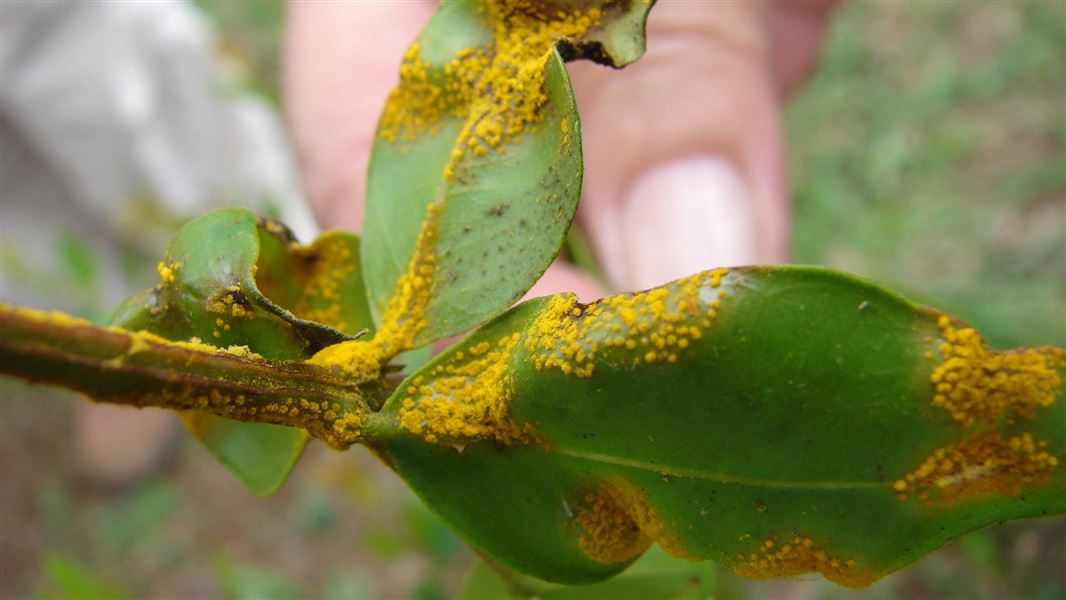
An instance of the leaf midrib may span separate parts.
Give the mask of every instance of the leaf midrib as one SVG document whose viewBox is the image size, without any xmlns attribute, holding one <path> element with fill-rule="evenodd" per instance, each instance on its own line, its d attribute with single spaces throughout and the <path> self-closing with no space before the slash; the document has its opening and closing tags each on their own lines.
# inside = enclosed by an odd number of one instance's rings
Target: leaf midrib
<svg viewBox="0 0 1066 600">
<path fill-rule="evenodd" d="M 731 484 L 780 489 L 841 490 L 864 489 L 881 489 L 887 486 L 880 482 L 850 481 L 789 481 L 747 478 L 739 477 L 725 473 L 678 467 L 590 452 L 553 445 L 550 450 L 551 454 L 612 465 L 643 470 L 671 477 L 683 477 L 725 484 Z"/>
</svg>

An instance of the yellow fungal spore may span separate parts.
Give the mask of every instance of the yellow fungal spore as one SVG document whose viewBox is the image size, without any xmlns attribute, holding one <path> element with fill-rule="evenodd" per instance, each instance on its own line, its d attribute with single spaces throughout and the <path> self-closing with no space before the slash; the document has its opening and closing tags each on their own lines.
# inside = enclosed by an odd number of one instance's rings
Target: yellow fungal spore
<svg viewBox="0 0 1066 600">
<path fill-rule="evenodd" d="M 400 425 L 410 432 L 421 435 L 426 441 L 446 443 L 479 439 L 493 439 L 502 444 L 523 443 L 528 441 L 530 426 L 519 426 L 510 419 L 509 412 L 514 383 L 511 373 L 511 362 L 520 334 L 514 333 L 503 337 L 493 344 L 482 342 L 472 347 L 468 354 L 456 353 L 447 361 L 434 368 L 428 381 L 420 377 L 410 383 L 400 413 Z"/>
<path fill-rule="evenodd" d="M 379 347 L 371 341 L 352 340 L 326 347 L 307 360 L 308 363 L 328 367 L 338 367 L 356 383 L 368 382 L 377 379 L 382 366 L 383 356 Z"/>
<path fill-rule="evenodd" d="M 615 499 L 617 495 L 609 489 L 601 489 L 587 494 L 577 508 L 574 521 L 583 529 L 578 539 L 579 546 L 589 557 L 598 562 L 608 564 L 628 561 L 642 554 L 650 545 L 652 540 L 642 533 L 636 522 L 627 513 L 624 506 Z"/>
<path fill-rule="evenodd" d="M 544 88 L 545 64 L 556 41 L 564 37 L 581 38 L 602 18 L 599 8 L 550 9 L 529 0 L 486 1 L 479 6 L 494 37 L 485 48 L 461 48 L 441 70 L 423 57 L 421 45 L 416 42 L 405 52 L 398 85 L 390 94 L 378 132 L 379 137 L 390 142 L 409 141 L 440 129 L 442 118 L 454 118 L 463 124 L 444 171 L 445 180 L 455 176 L 457 162 L 469 153 L 480 156 L 491 150 L 501 152 L 505 143 L 518 142 L 531 125 L 541 119 L 540 108 L 548 101 Z M 381 317 L 382 327 L 368 343 L 347 342 L 316 355 L 312 360 L 318 364 L 338 366 L 359 377 L 380 372 L 383 362 L 412 346 L 426 325 L 425 314 L 434 282 L 436 256 L 433 249 L 437 226 L 439 206 L 431 202 L 413 255 Z M 315 313 L 317 320 L 330 319 L 332 312 Z M 329 296 L 328 281 L 324 281 L 320 296 Z M 569 124 L 563 124 L 561 136 L 569 137 Z"/>
<path fill-rule="evenodd" d="M 378 135 L 387 140 L 394 142 L 401 139 L 407 141 L 416 139 L 418 135 L 439 128 L 441 117 L 445 114 L 447 104 L 441 86 L 430 79 L 430 65 L 420 57 L 420 45 L 416 42 L 407 49 L 400 68 L 400 84 L 391 91 L 380 121 Z"/>
<path fill-rule="evenodd" d="M 605 352 L 631 366 L 661 362 L 675 363 L 684 351 L 700 340 L 718 314 L 711 304 L 718 302 L 713 289 L 721 286 L 728 269 L 717 269 L 689 277 L 649 291 L 608 297 L 590 305 L 580 305 L 573 295 L 565 294 L 554 297 L 533 324 L 524 344 L 537 369 L 557 369 L 566 374 L 588 377 L 593 374 L 596 362 Z"/>
<path fill-rule="evenodd" d="M 171 263 L 169 264 L 165 261 L 160 261 L 156 268 L 163 286 L 174 283 L 176 280 L 176 274 L 183 264 L 179 263 Z"/>
<path fill-rule="evenodd" d="M 69 315 L 65 313 L 57 311 L 53 311 L 41 310 L 18 306 L 5 303 L 0 303 L 0 310 L 11 313 L 25 319 L 40 323 L 48 324 L 60 327 L 92 327 L 95 325 L 87 320 Z"/>
<path fill-rule="evenodd" d="M 397 354 L 411 348 L 417 334 L 426 326 L 425 309 L 431 295 L 435 258 L 433 251 L 437 221 L 437 207 L 431 204 L 416 246 L 416 250 L 405 273 L 398 279 L 395 291 L 383 313 L 381 327 L 369 341 L 359 340 L 347 341 L 324 348 L 307 361 L 317 365 L 338 367 L 358 381 L 369 381 L 378 377 L 386 362 Z"/>
<path fill-rule="evenodd" d="M 357 266 L 354 260 L 349 246 L 343 238 L 326 235 L 322 237 L 309 247 L 300 247 L 293 252 L 293 257 L 297 262 L 303 281 L 302 294 L 291 309 L 294 314 L 303 319 L 318 322 L 343 331 L 347 329 L 348 324 L 341 316 L 342 283 L 355 272 Z"/>
<path fill-rule="evenodd" d="M 455 175 L 454 165 L 468 153 L 483 157 L 491 151 L 502 153 L 507 142 L 520 142 L 522 134 L 541 118 L 540 109 L 547 101 L 544 85 L 545 65 L 554 44 L 562 38 L 582 38 L 602 19 L 601 9 L 580 7 L 559 9 L 528 0 L 494 0 L 483 2 L 480 7 L 493 34 L 492 41 L 484 48 L 462 48 L 440 70 L 424 59 L 418 42 L 409 47 L 401 65 L 399 85 L 390 93 L 377 135 L 390 142 L 415 140 L 418 136 L 439 130 L 443 118 L 454 118 L 463 124 L 444 174 L 446 180 Z M 564 145 L 569 142 L 569 131 L 565 123 L 561 132 Z"/>
<path fill-rule="evenodd" d="M 848 587 L 859 588 L 868 586 L 879 577 L 876 573 L 858 566 L 856 561 L 852 559 L 847 560 L 833 556 L 817 546 L 810 537 L 793 534 L 783 540 L 771 538 L 764 540 L 757 551 L 747 555 L 738 554 L 733 565 L 734 572 L 743 577 L 758 579 L 792 577 L 808 573 L 819 572 L 831 581 Z"/>
<path fill-rule="evenodd" d="M 1015 495 L 1025 485 L 1037 484 L 1047 479 L 1059 463 L 1059 459 L 1048 451 L 1046 442 L 1036 441 L 1029 432 L 1007 438 L 999 432 L 987 432 L 977 435 L 965 442 L 936 449 L 917 469 L 894 482 L 892 487 L 902 502 L 913 496 L 930 505 L 952 505 L 989 494 Z"/>
<path fill-rule="evenodd" d="M 941 316 L 938 322 L 942 340 L 939 349 L 943 362 L 936 367 L 929 378 L 934 387 L 933 405 L 945 409 L 961 426 L 968 427 L 980 421 L 994 422 L 1005 413 L 1011 420 L 1016 416 L 1032 419 L 1038 407 L 1049 407 L 1055 402 L 1061 386 L 1060 368 L 1066 367 L 1066 354 L 1061 349 L 1048 347 L 999 352 L 991 351 L 973 328 L 957 329 L 947 316 Z"/>
<path fill-rule="evenodd" d="M 577 505 L 573 521 L 581 528 L 577 544 L 590 558 L 598 562 L 610 564 L 629 560 L 643 553 L 654 540 L 667 552 L 680 558 L 696 560 L 673 536 L 668 533 L 656 510 L 648 504 L 641 494 L 627 483 L 616 481 L 599 485 L 595 490 L 585 495 Z"/>
</svg>

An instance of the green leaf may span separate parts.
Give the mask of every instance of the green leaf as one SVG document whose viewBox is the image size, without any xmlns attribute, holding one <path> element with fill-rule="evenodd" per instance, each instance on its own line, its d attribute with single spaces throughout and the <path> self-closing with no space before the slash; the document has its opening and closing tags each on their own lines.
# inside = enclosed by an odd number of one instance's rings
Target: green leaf
<svg viewBox="0 0 1066 600">
<path fill-rule="evenodd" d="M 235 475 L 248 490 L 260 495 L 267 495 L 276 491 L 285 481 L 301 455 L 308 441 L 308 435 L 301 430 L 285 426 L 262 423 L 247 423 L 226 419 L 202 412 L 188 411 L 181 415 L 182 421 L 193 435 L 198 438 L 214 457 Z"/>
<path fill-rule="evenodd" d="M 1060 402 L 1064 350 L 1046 347 L 997 353 L 987 349 L 973 330 L 941 313 L 913 305 L 879 287 L 819 268 L 755 267 L 704 273 L 646 292 L 612 297 L 582 306 L 570 294 L 533 300 L 512 309 L 408 378 L 365 427 L 371 440 L 424 501 L 476 547 L 513 568 L 545 580 L 569 583 L 598 581 L 622 570 L 654 541 L 675 556 L 717 561 L 749 577 L 779 577 L 817 571 L 844 585 L 862 587 L 970 531 L 1006 520 L 1066 513 L 1066 403 Z"/>
<path fill-rule="evenodd" d="M 304 360 L 326 346 L 350 339 L 371 325 L 359 264 L 359 241 L 354 235 L 329 231 L 309 246 L 300 246 L 284 226 L 243 209 L 223 209 L 191 221 L 177 233 L 159 267 L 161 284 L 130 299 L 117 310 L 111 324 L 134 330 L 148 331 L 174 341 L 199 340 L 218 347 L 245 347 L 250 352 L 275 360 Z M 253 492 L 268 495 L 283 483 L 309 439 L 305 431 L 271 424 L 229 421 L 206 413 L 189 412 L 182 416 L 190 431 Z"/>
<path fill-rule="evenodd" d="M 557 44 L 572 58 L 587 56 L 622 66 L 643 52 L 643 25 L 649 5 L 637 2 L 536 4 L 443 2 L 405 56 L 400 85 L 393 91 L 379 124 L 369 167 L 364 240 L 370 250 L 363 257 L 372 311 L 378 323 L 407 321 L 403 332 L 396 333 L 392 349 L 417 346 L 462 332 L 491 318 L 518 300 L 537 280 L 557 254 L 576 211 L 581 185 L 581 147 L 579 122 L 570 85 Z"/>
<path fill-rule="evenodd" d="M 47 591 L 47 597 L 75 600 L 122 600 L 132 597 L 122 589 L 103 577 L 73 561 L 55 555 L 47 556 L 44 569 L 50 582 L 56 589 Z"/>
</svg>

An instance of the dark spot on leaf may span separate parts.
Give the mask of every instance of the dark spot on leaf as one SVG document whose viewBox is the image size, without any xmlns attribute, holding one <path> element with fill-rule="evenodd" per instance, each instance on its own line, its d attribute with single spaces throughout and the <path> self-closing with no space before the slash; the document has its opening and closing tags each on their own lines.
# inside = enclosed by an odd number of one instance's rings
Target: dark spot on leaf
<svg viewBox="0 0 1066 600">
<path fill-rule="evenodd" d="M 486 215 L 496 217 L 502 216 L 507 209 L 509 205 L 502 203 L 486 210 Z"/>
<path fill-rule="evenodd" d="M 767 505 L 766 501 L 758 497 L 755 501 L 755 509 L 761 513 L 767 511 Z"/>
</svg>

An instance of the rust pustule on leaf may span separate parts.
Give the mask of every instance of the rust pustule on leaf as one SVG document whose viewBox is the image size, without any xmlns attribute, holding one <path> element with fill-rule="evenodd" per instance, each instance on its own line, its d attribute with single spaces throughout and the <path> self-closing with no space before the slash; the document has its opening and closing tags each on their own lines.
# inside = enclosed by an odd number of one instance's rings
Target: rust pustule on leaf
<svg viewBox="0 0 1066 600">
<path fill-rule="evenodd" d="M 524 443 L 529 441 L 530 425 L 521 426 L 512 421 L 509 414 L 514 385 L 511 369 L 512 359 L 520 334 L 515 333 L 501 337 L 493 343 L 483 341 L 452 354 L 450 359 L 434 367 L 430 372 L 415 378 L 407 387 L 400 411 L 400 425 L 408 431 L 419 434 L 429 443 L 461 443 L 482 439 L 492 439 L 503 444 Z"/>
<path fill-rule="evenodd" d="M 574 520 L 583 529 L 578 539 L 580 548 L 593 560 L 607 564 L 625 562 L 640 556 L 652 543 L 651 539 L 642 533 L 638 525 L 628 513 L 625 506 L 619 501 L 618 494 L 607 487 L 586 494 L 581 503 L 577 505 Z"/>
<path fill-rule="evenodd" d="M 1066 367 L 1066 355 L 1061 349 L 1050 347 L 1021 349 L 1004 352 L 992 352 L 973 328 L 957 329 L 949 317 L 943 315 L 937 320 L 943 342 L 938 347 L 943 360 L 929 376 L 934 388 L 933 405 L 946 410 L 956 422 L 968 427 L 978 422 L 993 422 L 1005 414 L 1009 418 L 1019 417 L 1033 419 L 1037 409 L 1049 407 L 1055 402 L 1061 387 L 1060 369 Z"/>
<path fill-rule="evenodd" d="M 657 510 L 646 501 L 643 495 L 626 482 L 613 481 L 598 485 L 594 490 L 585 494 L 577 504 L 577 511 L 573 520 L 581 529 L 578 539 L 579 547 L 593 560 L 608 564 L 628 561 L 642 554 L 654 541 L 670 554 L 687 560 L 700 560 L 683 547 L 676 537 L 668 532 Z"/>
<path fill-rule="evenodd" d="M 324 324 L 341 331 L 347 331 L 349 324 L 342 317 L 341 302 L 344 298 L 341 284 L 356 271 L 357 265 L 347 242 L 344 238 L 324 236 L 310 246 L 299 246 L 293 250 L 293 263 L 296 270 L 293 277 L 303 282 L 302 292 L 294 306 L 290 310 L 299 318 Z"/>
<path fill-rule="evenodd" d="M 1015 495 L 1026 485 L 1035 485 L 1045 481 L 1058 466 L 1059 459 L 1048 451 L 1046 442 L 1035 440 L 1030 433 L 1007 437 L 998 432 L 988 432 L 974 436 L 969 441 L 938 448 L 913 471 L 893 483 L 893 488 L 901 501 L 913 496 L 930 505 L 952 505 L 991 494 Z"/>
<path fill-rule="evenodd" d="M 757 551 L 747 555 L 737 554 L 737 561 L 733 566 L 735 572 L 744 577 L 758 579 L 789 577 L 818 572 L 834 583 L 854 588 L 866 587 L 878 579 L 879 575 L 862 567 L 853 559 L 847 559 L 832 555 L 815 544 L 812 538 L 793 533 L 782 538 L 774 537 L 764 540 Z"/>
<path fill-rule="evenodd" d="M 720 287 L 729 269 L 716 269 L 679 280 L 668 285 L 643 292 L 611 296 L 588 305 L 580 305 L 572 294 L 562 294 L 554 297 L 532 326 L 523 344 L 537 369 L 558 369 L 563 373 L 583 377 L 593 376 L 598 358 L 605 353 L 611 353 L 616 360 L 633 367 L 655 363 L 674 363 L 689 348 L 697 343 L 711 326 L 721 307 L 719 297 L 726 293 Z"/>
</svg>

